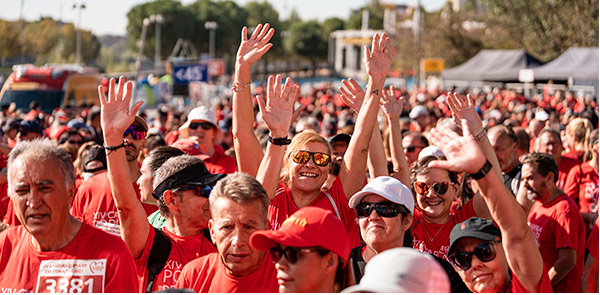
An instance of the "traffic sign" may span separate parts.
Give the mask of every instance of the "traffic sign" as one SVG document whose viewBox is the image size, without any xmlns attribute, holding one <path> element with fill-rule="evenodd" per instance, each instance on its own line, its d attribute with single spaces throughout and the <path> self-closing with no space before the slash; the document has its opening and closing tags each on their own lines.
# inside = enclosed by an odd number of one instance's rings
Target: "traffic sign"
<svg viewBox="0 0 600 295">
<path fill-rule="evenodd" d="M 174 84 L 186 84 L 193 81 L 206 82 L 208 81 L 208 65 L 204 64 L 192 63 L 194 64 L 179 64 L 173 65 L 173 70 Z"/>
</svg>

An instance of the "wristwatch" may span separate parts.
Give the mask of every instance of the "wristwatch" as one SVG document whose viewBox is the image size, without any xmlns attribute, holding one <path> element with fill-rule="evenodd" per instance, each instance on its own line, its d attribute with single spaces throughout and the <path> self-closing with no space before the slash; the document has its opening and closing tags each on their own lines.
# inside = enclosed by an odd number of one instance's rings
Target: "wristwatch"
<svg viewBox="0 0 600 295">
<path fill-rule="evenodd" d="M 290 139 L 286 136 L 287 137 L 277 138 L 273 138 L 270 136 L 268 136 L 268 141 L 272 144 L 281 146 L 288 145 L 291 143 L 291 139 Z"/>
<path fill-rule="evenodd" d="M 476 180 L 478 180 L 486 176 L 491 169 L 492 168 L 492 164 L 486 158 L 486 162 L 484 165 L 477 173 L 472 174 L 468 175 L 473 179 Z"/>
</svg>

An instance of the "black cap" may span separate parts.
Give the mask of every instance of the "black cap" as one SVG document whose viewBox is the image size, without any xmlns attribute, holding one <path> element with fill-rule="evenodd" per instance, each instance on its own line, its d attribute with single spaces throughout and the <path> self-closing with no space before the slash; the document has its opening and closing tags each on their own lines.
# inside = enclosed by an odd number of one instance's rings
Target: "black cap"
<svg viewBox="0 0 600 295">
<path fill-rule="evenodd" d="M 348 143 L 350 142 L 351 136 L 345 133 L 340 133 L 336 135 L 330 138 L 329 137 L 329 141 L 332 145 L 334 142 L 341 141 Z"/>
<path fill-rule="evenodd" d="M 41 125 L 36 121 L 34 120 L 30 120 L 32 121 L 21 121 L 19 125 L 20 125 L 20 132 L 24 134 L 28 133 L 29 132 L 34 132 L 39 134 L 43 134 L 43 129 Z"/>
<path fill-rule="evenodd" d="M 83 172 L 95 172 L 107 169 L 106 158 L 106 153 L 104 147 L 99 145 L 92 145 L 88 151 L 88 152 L 84 158 L 83 167 Z M 94 161 L 98 161 L 93 164 L 89 164 Z"/>
<path fill-rule="evenodd" d="M 198 162 L 198 163 L 183 169 L 166 178 L 155 189 L 154 187 L 153 198 L 160 199 L 165 191 L 175 189 L 185 184 L 202 186 L 215 183 L 221 178 L 225 177 L 225 174 L 211 174 L 207 169 L 203 162 Z"/>
<path fill-rule="evenodd" d="M 472 217 L 467 220 L 461 223 L 455 225 L 451 232 L 450 237 L 450 246 L 448 254 L 452 254 L 452 249 L 456 242 L 462 238 L 468 237 L 480 239 L 486 241 L 493 241 L 496 237 L 500 237 L 501 235 L 499 228 L 494 225 L 492 221 L 485 219 L 477 217 Z"/>
</svg>

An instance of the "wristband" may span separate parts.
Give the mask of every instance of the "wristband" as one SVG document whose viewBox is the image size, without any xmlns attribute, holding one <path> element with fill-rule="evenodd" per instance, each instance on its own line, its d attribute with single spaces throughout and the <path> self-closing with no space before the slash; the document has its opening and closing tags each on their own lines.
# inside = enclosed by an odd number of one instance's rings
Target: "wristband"
<svg viewBox="0 0 600 295">
<path fill-rule="evenodd" d="M 269 134 L 268 139 L 268 140 L 271 144 L 281 146 L 289 145 L 291 143 L 291 139 L 287 138 L 287 135 L 286 137 L 278 138 L 272 138 Z"/>
<path fill-rule="evenodd" d="M 484 165 L 478 172 L 473 174 L 469 174 L 470 177 L 475 180 L 478 180 L 486 176 L 491 169 L 492 168 L 492 164 L 486 158 L 486 162 Z"/>
<path fill-rule="evenodd" d="M 486 132 L 485 127 L 483 130 L 476 135 L 472 137 L 478 142 L 481 142 L 484 138 L 486 136 Z"/>
<path fill-rule="evenodd" d="M 120 145 L 114 146 L 110 146 L 104 145 L 104 148 L 109 151 L 107 154 L 108 155 L 109 155 L 114 151 L 125 147 L 125 142 L 123 141 Z"/>
<path fill-rule="evenodd" d="M 238 81 L 233 81 L 231 84 L 231 90 L 235 92 L 239 92 L 243 90 L 252 84 L 251 83 L 251 82 L 244 84 Z"/>
</svg>

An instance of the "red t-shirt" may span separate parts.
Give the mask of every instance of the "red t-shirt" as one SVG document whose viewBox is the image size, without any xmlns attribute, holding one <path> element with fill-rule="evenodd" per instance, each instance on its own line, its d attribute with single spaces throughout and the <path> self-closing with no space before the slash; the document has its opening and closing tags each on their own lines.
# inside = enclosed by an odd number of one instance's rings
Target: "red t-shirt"
<svg viewBox="0 0 600 295">
<path fill-rule="evenodd" d="M 172 248 L 166 263 L 161 272 L 155 277 L 152 289 L 152 292 L 171 288 L 175 286 L 183 268 L 187 263 L 195 259 L 210 253 L 216 252 L 216 248 L 201 234 L 187 237 L 180 237 L 170 232 L 163 226 L 163 231 L 171 241 Z M 154 229 L 148 224 L 150 228 L 145 247 L 140 257 L 135 261 L 140 287 L 139 292 L 145 292 L 147 284 L 148 272 L 147 263 L 154 239 L 155 233 Z"/>
<path fill-rule="evenodd" d="M 512 293 L 554 293 L 548 274 L 546 266 L 544 265 L 541 279 L 538 286 L 537 290 L 530 291 L 526 289 L 518 279 L 514 274 L 511 281 L 511 286 L 510 290 L 506 290 Z"/>
<path fill-rule="evenodd" d="M 337 176 L 329 191 L 327 192 L 334 202 L 336 207 L 335 210 L 327 195 L 323 192 L 308 205 L 317 207 L 332 211 L 335 215 L 340 217 L 348 233 L 350 241 L 350 247 L 353 248 L 360 245 L 360 234 L 357 215 L 353 209 L 349 208 L 347 199 L 344 193 L 340 178 Z M 290 189 L 280 183 L 278 188 L 275 194 L 275 198 L 270 203 L 268 213 L 268 217 L 271 225 L 271 229 L 278 230 L 286 219 L 299 209 L 294 202 L 292 198 Z"/>
<path fill-rule="evenodd" d="M 248 275 L 240 277 L 228 274 L 226 268 L 221 259 L 219 253 L 212 253 L 203 257 L 193 260 L 184 267 L 176 286 L 178 288 L 188 288 L 200 293 L 278 293 L 278 285 L 276 277 L 276 270 L 271 258 L 268 254 L 265 255 L 260 267 L 255 271 Z"/>
<path fill-rule="evenodd" d="M 563 159 L 565 157 L 578 160 L 579 162 L 583 162 L 583 158 L 585 153 L 585 151 L 578 151 L 572 150 L 574 151 L 567 152 L 562 154 Z"/>
<path fill-rule="evenodd" d="M 209 158 L 205 159 L 204 162 L 209 172 L 213 174 L 228 174 L 236 172 L 237 168 L 235 159 L 225 154 L 224 153 L 224 149 L 219 145 L 214 145 L 214 151 L 213 155 Z"/>
<path fill-rule="evenodd" d="M 61 249 L 56 251 L 39 251 L 32 246 L 32 237 L 23 226 L 9 228 L 0 234 L 0 289 L 2 293 L 41 292 L 61 293 L 65 292 L 94 293 L 112 292 L 125 293 L 136 292 L 138 284 L 133 260 L 125 244 L 121 239 L 83 223 L 79 231 L 71 242 Z"/>
<path fill-rule="evenodd" d="M 584 263 L 584 254 L 585 232 L 583 220 L 574 202 L 567 195 L 563 194 L 544 204 L 535 202 L 528 216 L 528 222 L 536 240 L 545 265 L 549 267 L 554 266 L 558 256 L 558 250 L 561 248 L 570 248 L 576 250 L 577 254 L 577 261 L 575 267 L 560 281 L 554 287 L 554 292 L 559 293 L 575 293 L 580 292 L 582 275 Z"/>
<path fill-rule="evenodd" d="M 558 179 L 556 183 L 559 189 L 564 191 L 566 181 L 568 177 L 568 175 L 572 168 L 578 165 L 581 165 L 581 162 L 576 159 L 566 157 L 562 157 L 560 164 L 558 166 Z"/>
<path fill-rule="evenodd" d="M 107 171 L 94 176 L 83 183 L 78 190 L 75 196 L 71 209 L 71 214 L 82 221 L 115 235 L 120 236 L 120 222 L 117 210 L 110 188 L 110 184 L 107 175 Z M 142 203 L 147 216 L 159 209 L 156 206 Z M 138 201 L 141 197 L 139 186 L 134 181 L 133 185 Z"/>
<path fill-rule="evenodd" d="M 473 217 L 477 216 L 473 207 L 473 201 L 471 200 L 455 213 L 450 213 L 450 218 L 448 222 L 444 224 L 429 223 L 424 220 L 422 211 L 415 207 L 413 224 L 411 230 L 413 241 L 413 248 L 423 252 L 429 253 L 438 257 L 448 260 L 447 256 L 450 244 L 450 233 L 455 225 Z"/>
<path fill-rule="evenodd" d="M 582 164 L 579 170 L 577 166 L 571 170 L 565 183 L 564 193 L 574 200 L 580 209 L 580 212 L 585 213 L 598 213 L 599 182 L 599 178 L 598 174 L 588 161 Z"/>
<path fill-rule="evenodd" d="M 599 259 L 599 218 L 596 218 L 596 220 L 589 237 L 588 238 L 587 243 L 585 248 L 589 250 L 589 254 L 597 260 Z"/>
</svg>

